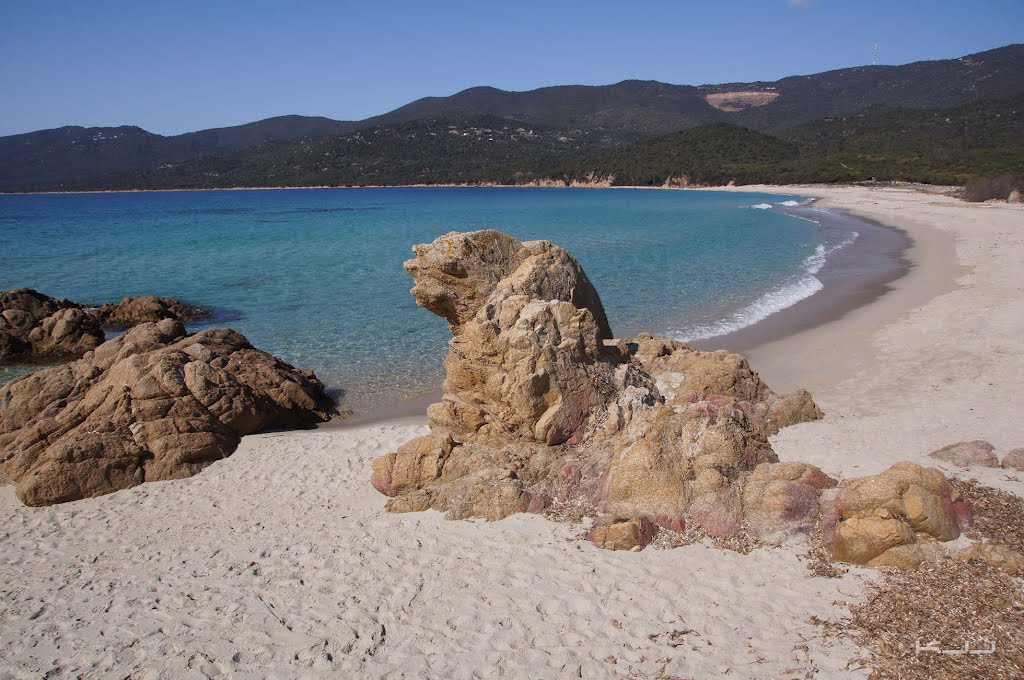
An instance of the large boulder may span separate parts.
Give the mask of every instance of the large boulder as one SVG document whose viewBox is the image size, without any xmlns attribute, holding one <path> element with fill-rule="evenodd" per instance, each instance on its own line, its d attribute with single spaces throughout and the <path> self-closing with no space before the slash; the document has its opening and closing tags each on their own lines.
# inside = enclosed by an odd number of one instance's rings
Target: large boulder
<svg viewBox="0 0 1024 680">
<path fill-rule="evenodd" d="M 810 530 L 816 520 L 820 490 L 835 483 L 814 467 L 758 467 L 778 462 L 767 437 L 781 426 L 822 417 L 806 391 L 779 397 L 767 387 L 740 356 L 725 352 L 699 352 L 675 341 L 643 334 L 634 341 L 614 340 L 598 295 L 577 262 L 565 250 L 544 241 L 522 243 L 496 230 L 447 235 L 413 249 L 416 257 L 404 264 L 416 283 L 412 290 L 418 304 L 446 319 L 452 332 L 442 400 L 427 409 L 431 431 L 373 462 L 373 487 L 391 497 L 387 507 L 396 513 L 434 508 L 453 518 L 481 517 L 494 520 L 516 512 L 537 512 L 571 503 L 603 518 L 591 538 L 604 547 L 641 546 L 650 540 L 650 526 L 697 527 L 715 537 L 749 531 L 771 540 Z"/>
<path fill-rule="evenodd" d="M 105 494 L 149 481 L 183 478 L 234 452 L 241 436 L 267 429 L 305 427 L 329 419 L 335 411 L 320 382 L 311 371 L 301 370 L 251 346 L 243 336 L 229 329 L 208 330 L 188 336 L 179 321 L 167 320 L 138 326 L 121 336 L 103 344 L 76 362 L 24 376 L 0 388 L 0 470 L 15 481 L 17 496 L 28 505 L 44 505 Z"/>
<path fill-rule="evenodd" d="M 912 568 L 928 557 L 929 551 L 921 547 L 957 538 L 970 517 L 970 507 L 955 494 L 946 477 L 939 470 L 905 462 L 894 465 L 881 474 L 850 480 L 824 495 L 821 501 L 827 508 L 823 519 L 825 542 L 836 560 L 862 565 Z"/>
<path fill-rule="evenodd" d="M 156 322 L 168 319 L 183 321 L 190 321 L 209 316 L 209 310 L 192 306 L 174 299 L 148 295 L 123 298 L 119 303 L 109 302 L 88 311 L 104 326 L 118 328 L 129 327 L 148 322 Z"/>
<path fill-rule="evenodd" d="M 0 292 L 0 363 L 11 361 L 78 356 L 100 345 L 104 339 L 104 334 L 97 321 L 77 304 L 68 300 L 56 299 L 27 288 Z"/>
</svg>

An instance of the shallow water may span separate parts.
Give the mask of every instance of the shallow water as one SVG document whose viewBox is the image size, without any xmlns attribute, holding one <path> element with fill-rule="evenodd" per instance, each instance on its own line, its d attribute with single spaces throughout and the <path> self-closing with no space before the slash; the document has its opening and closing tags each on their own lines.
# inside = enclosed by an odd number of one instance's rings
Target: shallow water
<svg viewBox="0 0 1024 680">
<path fill-rule="evenodd" d="M 485 188 L 404 188 L 392 189 L 273 190 L 55 195 L 0 195 L 0 289 L 26 287 L 84 302 L 100 302 L 138 294 L 156 294 L 218 309 L 218 318 L 192 328 L 231 324 L 257 346 L 300 366 L 313 369 L 332 389 L 345 389 L 344 404 L 359 411 L 432 389 L 439 384 L 448 334 L 446 322 L 417 307 L 408 292 L 412 282 L 401 266 L 413 244 L 427 242 L 446 231 L 497 228 L 523 239 L 545 238 L 568 248 L 581 262 L 603 298 L 614 331 L 623 336 L 645 329 L 689 340 L 734 330 L 814 292 L 821 285 L 813 275 L 831 247 L 814 222 L 787 214 L 790 196 L 668 191 Z M 20 368 L 0 368 L 0 381 L 11 378 Z"/>
</svg>

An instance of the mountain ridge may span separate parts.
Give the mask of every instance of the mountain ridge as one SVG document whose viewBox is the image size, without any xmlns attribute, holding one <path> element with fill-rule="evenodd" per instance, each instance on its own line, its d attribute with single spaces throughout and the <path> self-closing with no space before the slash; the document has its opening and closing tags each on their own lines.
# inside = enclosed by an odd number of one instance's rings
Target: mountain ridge
<svg viewBox="0 0 1024 680">
<path fill-rule="evenodd" d="M 491 115 L 513 123 L 560 129 L 571 136 L 585 134 L 605 139 L 610 147 L 625 145 L 708 124 L 723 123 L 775 134 L 821 119 L 848 116 L 877 105 L 922 109 L 948 108 L 969 102 L 1024 93 L 1024 44 L 1014 44 L 954 59 L 916 62 L 898 66 L 861 66 L 766 81 L 695 85 L 674 85 L 657 81 L 631 79 L 608 85 L 559 85 L 517 92 L 486 86 L 471 87 L 446 97 L 425 97 L 388 112 L 359 121 L 340 121 L 322 117 L 291 115 L 274 117 L 238 126 L 222 127 L 170 136 L 156 135 L 134 125 L 105 128 L 62 127 L 0 138 L 0 191 L 56 190 L 95 183 L 102 178 L 210 156 L 229 154 L 262 144 L 349 134 L 359 130 L 404 124 L 427 118 Z"/>
</svg>

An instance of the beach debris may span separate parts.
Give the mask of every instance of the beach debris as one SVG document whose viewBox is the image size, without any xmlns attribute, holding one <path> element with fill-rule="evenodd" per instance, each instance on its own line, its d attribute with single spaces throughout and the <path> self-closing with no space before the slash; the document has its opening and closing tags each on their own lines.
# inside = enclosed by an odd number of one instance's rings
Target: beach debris
<svg viewBox="0 0 1024 680">
<path fill-rule="evenodd" d="M 79 304 L 67 300 L 53 298 L 28 288 L 0 292 L 0 363 L 18 360 L 78 356 L 99 346 L 104 341 L 104 334 L 96 319 L 81 309 Z"/>
<path fill-rule="evenodd" d="M 887 678 L 959 680 L 966 678 L 1018 678 L 1024 665 L 1024 598 L 1018 582 L 1010 576 L 979 560 L 944 560 L 910 571 L 889 570 L 882 580 L 870 586 L 866 600 L 850 605 L 850 616 L 840 621 L 813 621 L 824 627 L 826 637 L 849 637 L 870 652 L 871 679 Z"/>
<path fill-rule="evenodd" d="M 1000 467 L 999 459 L 994 452 L 994 448 L 989 442 L 982 440 L 975 440 L 950 444 L 927 455 L 932 458 L 951 463 L 961 468 L 966 469 L 973 465 L 988 467 Z"/>
<path fill-rule="evenodd" d="M 1024 448 L 1016 448 L 1007 452 L 1004 456 L 1001 462 L 1001 467 L 1020 471 L 1024 471 Z"/>
<path fill-rule="evenodd" d="M 142 324 L 103 344 L 75 362 L 24 376 L 0 388 L 0 469 L 16 483 L 16 495 L 27 505 L 46 505 L 105 494 L 146 482 L 187 477 L 234 452 L 241 436 L 269 429 L 306 427 L 330 419 L 336 412 L 322 384 L 311 371 L 299 369 L 253 347 L 241 334 L 229 329 L 212 329 L 189 335 L 178 320 Z"/>
<path fill-rule="evenodd" d="M 959 495 L 970 504 L 972 511 L 972 522 L 964 532 L 967 537 L 1006 545 L 1017 552 L 1024 555 L 1024 499 L 1016 495 L 990 487 L 981 485 L 974 480 L 963 480 L 950 478 L 950 484 Z"/>
</svg>

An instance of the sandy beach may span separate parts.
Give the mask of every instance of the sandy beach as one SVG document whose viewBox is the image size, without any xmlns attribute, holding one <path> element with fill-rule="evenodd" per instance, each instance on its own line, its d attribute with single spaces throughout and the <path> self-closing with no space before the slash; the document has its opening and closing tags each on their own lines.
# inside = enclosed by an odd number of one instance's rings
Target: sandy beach
<svg viewBox="0 0 1024 680">
<path fill-rule="evenodd" d="M 112 495 L 44 508 L 22 507 L 10 485 L 0 487 L 0 678 L 78 677 L 200 678 L 221 677 L 552 678 L 867 677 L 866 652 L 848 639 L 826 638 L 816 621 L 838 620 L 880 575 L 874 570 L 854 568 L 838 579 L 813 576 L 801 545 L 758 549 L 746 556 L 700 543 L 670 550 L 603 551 L 581 539 L 582 528 L 523 514 L 497 522 L 447 521 L 435 511 L 392 515 L 369 481 L 371 460 L 426 430 L 424 416 L 245 437 L 237 453 L 187 480 L 151 483 Z M 788 333 L 783 318 L 774 338 L 753 344 L 747 354 L 753 367 L 778 392 L 805 386 L 827 415 L 823 420 L 786 428 L 771 440 L 780 459 L 811 462 L 839 479 L 880 472 L 899 459 L 934 465 L 927 453 L 952 442 L 986 438 L 1001 453 L 1024 444 L 1020 383 L 1024 376 L 1024 205 L 966 203 L 913 190 L 804 186 L 734 189 L 819 197 L 821 204 L 902 229 L 912 240 L 909 272 L 859 306 L 845 307 L 826 323 Z M 942 470 L 1024 496 L 1020 474 L 997 469 Z"/>
</svg>

